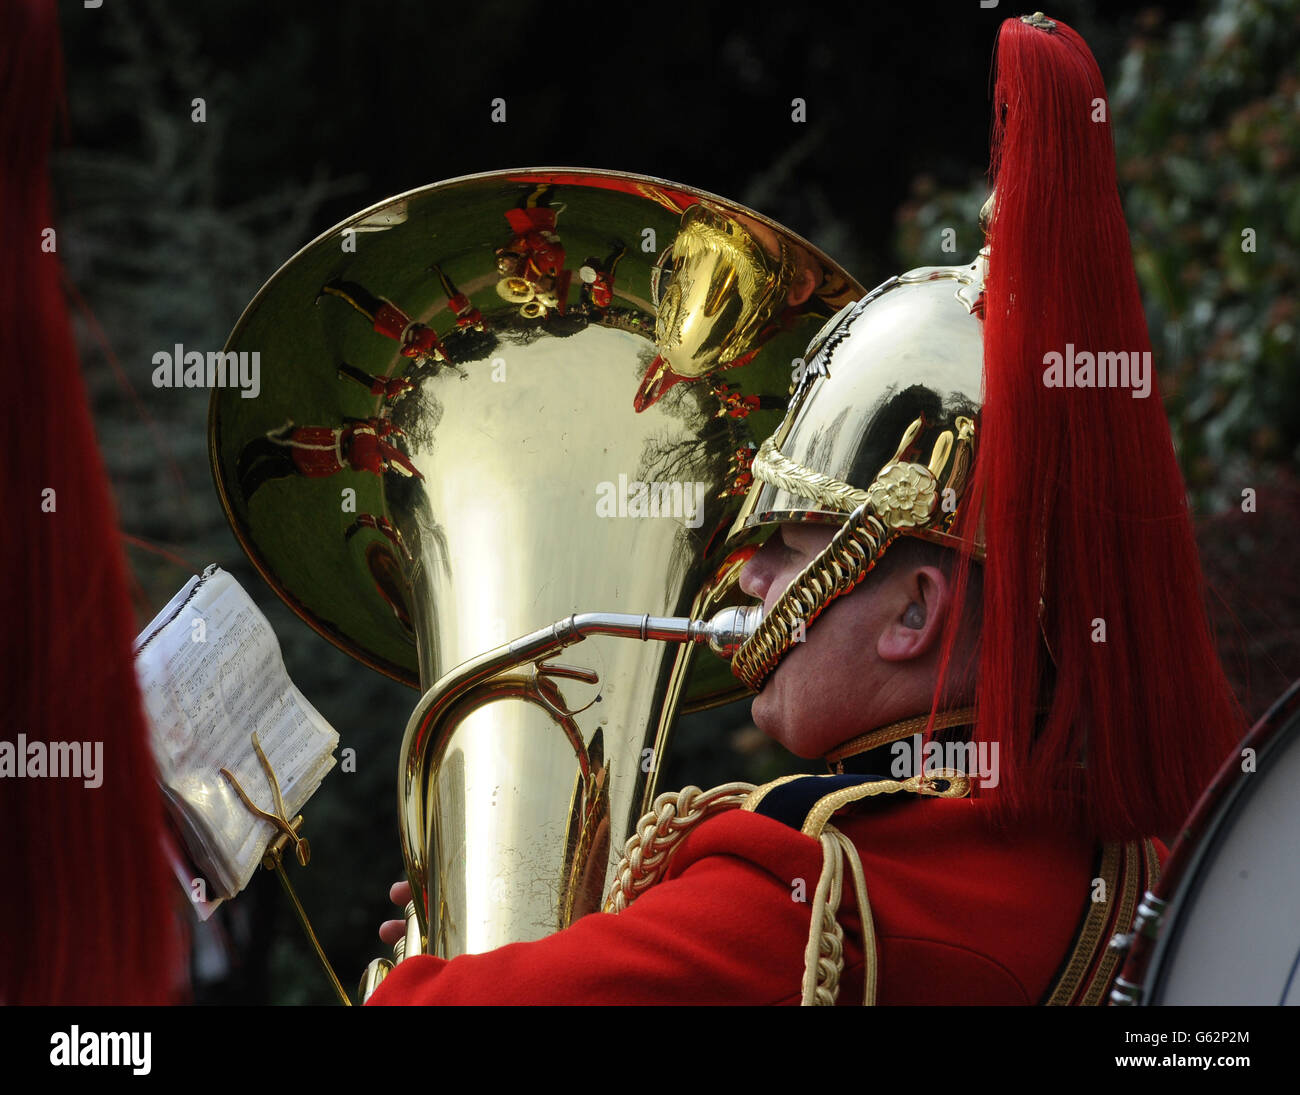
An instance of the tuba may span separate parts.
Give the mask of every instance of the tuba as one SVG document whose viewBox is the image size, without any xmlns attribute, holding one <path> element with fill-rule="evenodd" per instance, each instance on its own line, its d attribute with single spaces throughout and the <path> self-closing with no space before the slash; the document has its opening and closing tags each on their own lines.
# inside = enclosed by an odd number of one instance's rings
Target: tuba
<svg viewBox="0 0 1300 1095">
<path fill-rule="evenodd" d="M 358 213 L 306 246 L 264 285 L 242 315 L 224 350 L 260 363 L 259 395 L 217 388 L 210 409 L 210 455 L 220 499 L 241 546 L 276 593 L 312 628 L 363 663 L 422 691 L 398 759 L 402 848 L 414 896 L 403 952 L 455 956 L 546 936 L 601 906 L 619 851 L 650 804 L 675 717 L 744 695 L 724 660 L 694 654 L 701 643 L 728 657 L 758 624 L 756 610 L 737 610 L 736 577 L 755 545 L 729 536 L 752 485 L 751 460 L 786 412 L 805 345 L 861 288 L 818 249 L 753 210 L 665 180 L 602 170 L 531 169 L 470 176 L 415 190 Z M 389 967 L 382 959 L 368 971 L 363 998 Z"/>
</svg>

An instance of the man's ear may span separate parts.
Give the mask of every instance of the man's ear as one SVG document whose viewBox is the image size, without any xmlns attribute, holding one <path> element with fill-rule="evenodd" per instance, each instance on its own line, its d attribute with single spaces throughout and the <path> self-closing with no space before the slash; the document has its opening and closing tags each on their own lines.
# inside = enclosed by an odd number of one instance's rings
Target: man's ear
<svg viewBox="0 0 1300 1095">
<path fill-rule="evenodd" d="M 877 653 L 884 662 L 905 662 L 922 657 L 935 648 L 940 641 L 951 595 L 950 582 L 938 567 L 924 566 L 908 569 L 899 575 L 892 608 L 877 639 Z"/>
</svg>

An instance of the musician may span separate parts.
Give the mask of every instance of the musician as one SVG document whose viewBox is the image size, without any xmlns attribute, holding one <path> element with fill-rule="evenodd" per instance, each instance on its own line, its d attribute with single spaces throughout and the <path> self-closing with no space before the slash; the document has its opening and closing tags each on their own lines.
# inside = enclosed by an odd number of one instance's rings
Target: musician
<svg viewBox="0 0 1300 1095">
<path fill-rule="evenodd" d="M 378 476 L 391 472 L 418 479 L 423 477 L 407 455 L 387 439 L 402 436 L 402 430 L 388 418 L 373 416 L 365 419 L 346 417 L 340 426 L 296 426 L 292 420 L 247 444 L 241 452 L 237 466 L 237 473 L 244 498 L 248 499 L 268 481 L 296 476 L 311 478 L 326 478 L 347 470 L 362 471 Z"/>
<path fill-rule="evenodd" d="M 394 403 L 415 387 L 414 382 L 403 376 L 382 376 L 368 373 L 344 361 L 338 366 L 338 375 L 340 379 L 352 379 L 372 395 L 382 396 L 386 403 Z"/>
<path fill-rule="evenodd" d="M 415 561 L 400 532 L 386 516 L 369 513 L 362 513 L 345 529 L 344 540 L 350 540 L 363 529 L 367 529 L 379 532 L 397 549 L 409 564 Z"/>
<path fill-rule="evenodd" d="M 470 328 L 479 331 L 484 331 L 484 321 L 480 310 L 474 306 L 467 295 L 459 290 L 455 284 L 436 262 L 430 269 L 437 274 L 439 282 L 448 299 L 448 306 L 455 316 L 456 327 L 461 329 Z"/>
<path fill-rule="evenodd" d="M 1084 42 L 1066 25 L 1038 15 L 1005 21 L 1000 33 L 988 246 L 971 265 L 911 271 L 840 312 L 814 340 L 786 422 L 753 459 L 754 503 L 736 542 L 767 535 L 742 572 L 741 589 L 764 603 L 765 621 L 732 660 L 735 673 L 756 690 L 754 722 L 800 757 L 826 757 L 830 773 L 710 797 L 681 793 L 621 869 L 607 908 L 548 938 L 449 961 L 421 955 L 395 966 L 371 1003 L 1103 1003 L 1119 959 L 1105 943 L 1130 925 L 1138 895 L 1152 884 L 1165 850 L 1153 834 L 1174 831 L 1243 727 L 1209 636 L 1186 502 L 1162 407 L 1130 386 L 1052 386 L 1043 372 L 1053 353 L 1144 353 L 1149 347 L 1115 177 L 1101 75 Z M 381 933 L 391 943 L 402 925 L 390 921 Z"/>
<path fill-rule="evenodd" d="M 626 245 L 621 241 L 614 241 L 612 250 L 605 259 L 599 260 L 592 256 L 580 267 L 578 272 L 581 283 L 580 301 L 587 310 L 593 310 L 603 314 L 612 304 L 615 277 L 618 264 L 626 253 Z"/>
<path fill-rule="evenodd" d="M 445 362 L 449 359 L 436 332 L 426 324 L 413 320 L 391 301 L 374 295 L 358 283 L 335 279 L 322 286 L 318 296 L 332 296 L 343 300 L 369 321 L 376 332 L 398 342 L 400 354 L 423 364 L 430 361 Z"/>
<path fill-rule="evenodd" d="M 565 251 L 557 231 L 558 210 L 550 205 L 555 189 L 553 185 L 543 184 L 536 187 L 514 208 L 507 210 L 504 215 L 513 233 L 511 241 L 497 252 L 499 258 L 516 260 L 516 266 L 509 271 L 535 284 L 542 284 L 549 279 L 557 279 L 565 266 Z"/>
</svg>

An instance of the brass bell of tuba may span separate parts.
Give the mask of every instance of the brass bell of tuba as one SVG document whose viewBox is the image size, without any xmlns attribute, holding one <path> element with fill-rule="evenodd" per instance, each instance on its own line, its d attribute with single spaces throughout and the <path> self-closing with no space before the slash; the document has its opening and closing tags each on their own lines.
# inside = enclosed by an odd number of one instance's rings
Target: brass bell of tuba
<svg viewBox="0 0 1300 1095">
<path fill-rule="evenodd" d="M 223 506 L 242 546 L 270 586 L 314 629 L 362 662 L 424 693 L 407 729 L 399 770 L 399 805 L 406 865 L 416 899 L 404 951 L 453 956 L 546 936 L 599 907 L 618 854 L 650 801 L 675 716 L 744 694 L 722 659 L 693 657 L 697 639 L 728 655 L 758 624 L 755 613 L 732 613 L 735 579 L 750 551 L 726 540 L 752 482 L 752 457 L 787 409 L 802 353 L 815 331 L 863 290 L 820 250 L 751 210 L 692 188 L 638 175 L 581 169 L 527 169 L 464 177 L 410 192 L 359 213 L 300 250 L 254 297 L 230 336 L 225 353 L 260 355 L 260 394 L 216 389 L 210 411 L 210 457 Z"/>
</svg>

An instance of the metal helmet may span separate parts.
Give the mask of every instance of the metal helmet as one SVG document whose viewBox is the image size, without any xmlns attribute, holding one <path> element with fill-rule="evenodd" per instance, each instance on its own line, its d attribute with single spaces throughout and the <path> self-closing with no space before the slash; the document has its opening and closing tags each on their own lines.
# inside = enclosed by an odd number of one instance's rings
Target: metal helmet
<svg viewBox="0 0 1300 1095">
<path fill-rule="evenodd" d="M 832 318 L 809 345 L 789 412 L 776 432 L 763 443 L 752 464 L 756 484 L 733 528 L 733 539 L 758 539 L 767 526 L 793 521 L 838 525 L 836 537 L 790 586 L 752 638 L 734 656 L 733 671 L 753 689 L 760 686 L 801 632 L 834 599 L 856 586 L 898 535 L 911 535 L 959 549 L 983 561 L 983 537 L 976 528 L 958 536 L 953 530 L 971 471 L 983 380 L 982 298 L 987 255 L 983 251 L 969 266 L 920 268 L 891 279 Z"/>
</svg>

